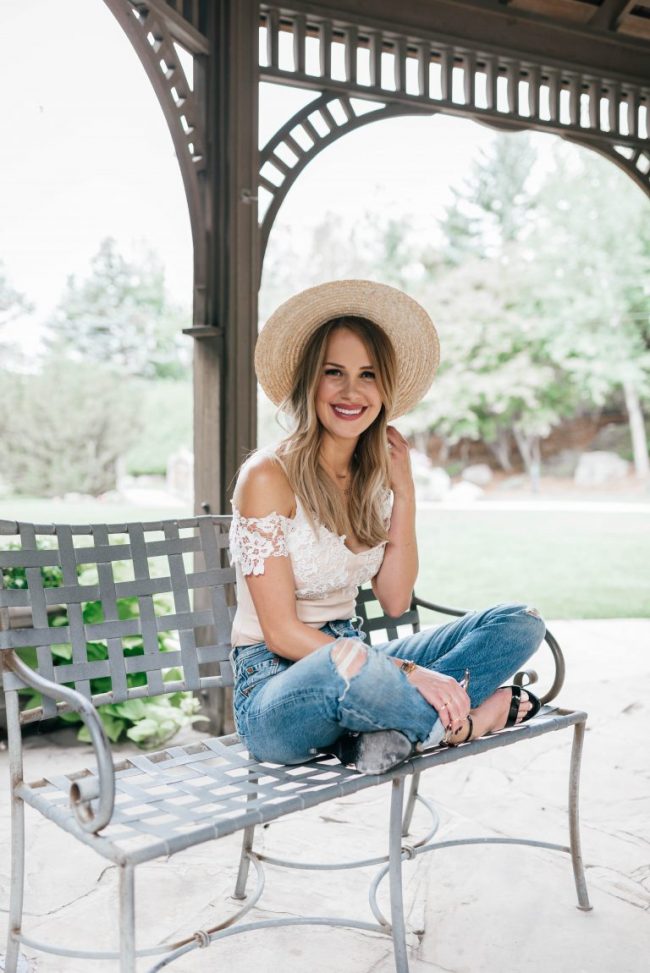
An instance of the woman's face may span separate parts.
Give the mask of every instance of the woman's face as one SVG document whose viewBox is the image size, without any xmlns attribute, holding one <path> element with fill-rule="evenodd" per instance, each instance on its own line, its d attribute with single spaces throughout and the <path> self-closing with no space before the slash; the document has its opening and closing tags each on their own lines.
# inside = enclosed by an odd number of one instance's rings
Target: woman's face
<svg viewBox="0 0 650 973">
<path fill-rule="evenodd" d="M 316 411 L 323 428 L 335 438 L 356 439 L 373 423 L 381 411 L 382 401 L 376 376 L 375 364 L 362 340 L 353 332 L 345 328 L 337 328 L 328 338 L 322 372 L 316 394 Z"/>
</svg>

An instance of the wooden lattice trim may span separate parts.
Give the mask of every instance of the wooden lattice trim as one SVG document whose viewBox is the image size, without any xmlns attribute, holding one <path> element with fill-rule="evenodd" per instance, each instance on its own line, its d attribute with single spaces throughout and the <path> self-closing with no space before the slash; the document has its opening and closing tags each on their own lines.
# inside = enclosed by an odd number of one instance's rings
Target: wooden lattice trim
<svg viewBox="0 0 650 973">
<path fill-rule="evenodd" d="M 515 126 L 554 133 L 611 155 L 610 148 L 617 154 L 616 162 L 650 194 L 650 87 L 580 66 L 479 47 L 433 35 L 416 37 L 393 30 L 370 29 L 318 13 L 307 17 L 300 11 L 269 3 L 261 5 L 264 56 L 260 64 L 261 80 L 290 83 L 322 91 L 323 104 L 313 103 L 331 130 L 335 128 L 326 114 L 327 103 L 337 97 L 347 108 L 351 97 L 375 103 L 381 99 L 383 109 L 425 109 L 474 118 L 502 127 Z M 305 154 L 285 140 L 284 127 L 264 149 L 259 185 L 273 197 L 261 228 L 264 246 L 280 199 L 306 163 Z M 310 158 L 329 141 L 315 136 L 307 122 L 295 116 L 315 142 Z M 296 163 L 287 167 L 285 156 L 278 160 L 278 148 L 281 142 L 298 157 Z M 264 164 L 273 166 L 281 176 L 274 183 L 263 172 Z M 291 57 L 280 39 L 282 34 L 292 36 Z M 318 54 L 308 58 L 308 45 L 318 45 Z M 339 124 L 336 138 L 346 129 Z"/>
</svg>

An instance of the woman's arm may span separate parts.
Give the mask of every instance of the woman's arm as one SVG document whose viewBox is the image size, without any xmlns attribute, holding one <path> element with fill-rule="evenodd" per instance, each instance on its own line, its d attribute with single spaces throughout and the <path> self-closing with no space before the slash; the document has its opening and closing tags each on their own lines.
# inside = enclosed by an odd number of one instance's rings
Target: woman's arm
<svg viewBox="0 0 650 973">
<path fill-rule="evenodd" d="M 394 497 L 388 541 L 380 570 L 372 581 L 373 590 L 386 614 L 397 617 L 408 610 L 418 570 L 418 557 L 415 527 L 415 491 L 411 469 L 408 443 L 394 427 L 388 426 L 388 434 L 391 462 L 391 487 Z"/>
<path fill-rule="evenodd" d="M 263 575 L 250 574 L 245 577 L 267 646 L 275 654 L 295 661 L 321 646 L 332 642 L 332 638 L 298 620 L 296 608 L 295 582 L 289 557 L 285 556 L 265 558 Z M 267 457 L 259 456 L 250 460 L 242 470 L 235 491 L 233 501 L 242 517 L 261 518 L 273 513 L 288 517 L 295 515 L 295 497 L 286 476 L 279 465 Z"/>
</svg>

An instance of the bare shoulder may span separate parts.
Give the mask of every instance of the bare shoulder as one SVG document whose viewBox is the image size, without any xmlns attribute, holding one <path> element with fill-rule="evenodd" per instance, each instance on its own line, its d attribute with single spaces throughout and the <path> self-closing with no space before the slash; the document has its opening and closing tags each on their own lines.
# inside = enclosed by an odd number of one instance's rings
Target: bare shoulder
<svg viewBox="0 0 650 973">
<path fill-rule="evenodd" d="M 247 459 L 239 473 L 232 501 L 242 515 L 248 517 L 262 517 L 273 512 L 289 517 L 295 514 L 295 496 L 282 466 L 271 454 L 259 451 Z"/>
</svg>

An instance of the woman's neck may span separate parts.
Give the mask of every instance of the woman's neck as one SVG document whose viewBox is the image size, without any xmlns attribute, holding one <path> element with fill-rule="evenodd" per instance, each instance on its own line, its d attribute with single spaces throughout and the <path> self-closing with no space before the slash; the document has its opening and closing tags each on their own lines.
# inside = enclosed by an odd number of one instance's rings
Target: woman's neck
<svg viewBox="0 0 650 973">
<path fill-rule="evenodd" d="M 320 457 L 321 461 L 330 474 L 339 479 L 343 479 L 348 477 L 351 471 L 352 461 L 355 449 L 357 444 L 357 440 L 337 442 L 328 437 L 323 437 L 320 448 Z"/>
</svg>

